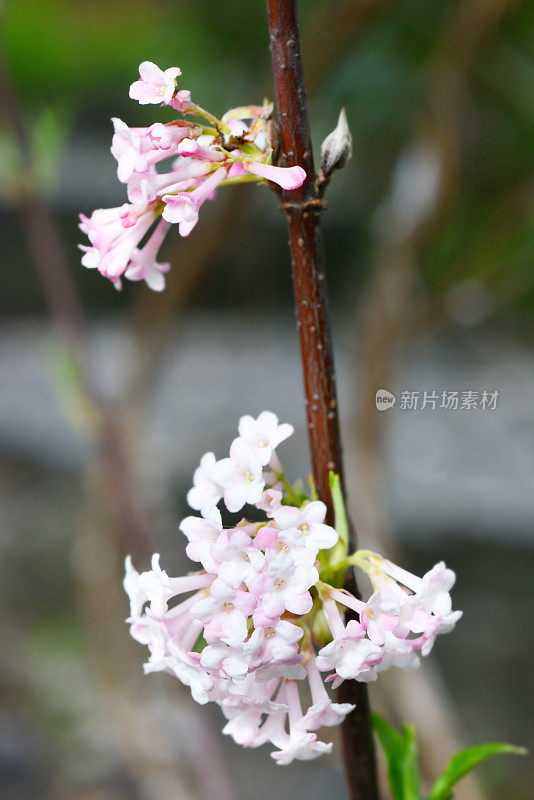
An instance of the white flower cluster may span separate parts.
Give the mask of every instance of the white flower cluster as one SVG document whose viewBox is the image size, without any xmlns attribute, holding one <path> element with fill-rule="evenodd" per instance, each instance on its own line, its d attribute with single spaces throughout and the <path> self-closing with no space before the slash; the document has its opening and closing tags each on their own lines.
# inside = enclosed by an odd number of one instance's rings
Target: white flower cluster
<svg viewBox="0 0 534 800">
<path fill-rule="evenodd" d="M 272 757 L 282 765 L 296 759 L 311 759 L 329 751 L 332 746 L 318 740 L 316 731 L 324 725 L 338 725 L 354 706 L 332 702 L 320 673 L 327 670 L 334 687 L 346 679 L 373 680 L 378 672 L 393 665 L 412 669 L 431 648 L 437 634 L 452 629 L 461 612 L 451 612 L 449 591 L 455 575 L 441 563 L 420 579 L 366 550 L 348 557 L 336 530 L 325 523 L 326 506 L 288 485 L 275 449 L 294 431 L 270 412 L 262 412 L 257 419 L 245 415 L 239 422 L 239 434 L 230 447 L 229 457 L 218 461 L 212 452 L 203 456 L 187 499 L 202 515 L 186 517 L 179 526 L 187 539 L 187 555 L 202 566 L 202 571 L 172 579 L 159 567 L 159 555 L 153 556 L 152 569 L 139 575 L 127 558 L 125 585 L 131 604 L 131 635 L 149 648 L 150 656 L 144 671 L 168 671 L 189 687 L 197 703 L 218 702 L 228 722 L 223 730 L 242 746 L 255 747 L 270 741 L 276 748 Z M 368 573 L 376 590 L 366 604 L 336 586 L 332 576 L 343 566 L 356 564 Z M 218 505 L 222 499 L 229 512 L 240 512 L 247 503 L 266 513 L 264 522 L 243 522 L 225 530 Z M 298 686 L 308 680 L 312 705 L 303 713 Z M 340 607 L 350 608 L 360 617 L 345 624 Z M 176 596 L 184 596 L 176 605 L 169 604 Z"/>
</svg>

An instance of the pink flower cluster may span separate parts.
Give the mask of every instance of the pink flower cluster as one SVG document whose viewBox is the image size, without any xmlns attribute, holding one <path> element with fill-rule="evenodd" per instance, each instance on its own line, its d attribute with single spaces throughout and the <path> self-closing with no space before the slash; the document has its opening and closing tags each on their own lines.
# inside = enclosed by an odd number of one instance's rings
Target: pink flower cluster
<svg viewBox="0 0 534 800">
<path fill-rule="evenodd" d="M 370 577 L 375 590 L 367 602 L 363 602 L 344 590 L 330 588 L 324 593 L 323 610 L 333 639 L 317 655 L 317 666 L 322 671 L 332 671 L 326 678 L 335 688 L 348 678 L 366 682 L 376 680 L 377 674 L 393 666 L 408 670 L 416 668 L 420 665 L 419 653 L 424 656 L 430 653 L 438 634 L 450 632 L 462 614 L 461 610 L 452 612 L 450 591 L 455 581 L 455 574 L 441 561 L 420 579 L 370 551 L 358 551 L 350 561 L 364 569 Z M 338 606 L 357 612 L 360 621 L 350 620 L 346 625 Z"/>
<path fill-rule="evenodd" d="M 230 183 L 264 180 L 274 182 L 288 191 L 299 187 L 305 179 L 306 172 L 299 166 L 284 168 L 273 166 L 267 123 L 273 106 L 248 106 L 229 110 L 220 120 L 191 101 L 191 92 L 175 87 L 182 70 L 174 68 L 163 71 L 151 62 L 143 62 L 139 68 L 140 78 L 130 86 L 130 97 L 142 104 L 164 104 L 183 116 L 166 123 L 157 122 L 148 127 L 129 128 L 121 119 L 113 119 L 114 129 L 111 151 L 117 162 L 117 178 L 127 186 L 128 203 L 116 208 L 95 210 L 90 217 L 80 214 L 80 230 L 89 237 L 90 245 L 79 245 L 83 252 L 82 265 L 95 268 L 120 290 L 122 277 L 134 281 L 144 280 L 155 292 L 163 289 L 169 264 L 157 262 L 157 253 L 171 225 L 176 223 L 180 236 L 188 236 L 197 223 L 200 209 L 205 202 L 214 198 L 217 189 Z M 157 166 L 170 159 L 159 173 Z"/>
<path fill-rule="evenodd" d="M 275 450 L 293 432 L 291 425 L 279 423 L 276 415 L 265 411 L 256 418 L 242 417 L 228 457 L 217 461 L 213 452 L 203 455 L 187 500 L 200 516 L 188 516 L 179 526 L 188 541 L 186 554 L 203 568 L 185 577 L 171 578 L 160 567 L 158 554 L 153 557 L 151 570 L 139 574 L 127 558 L 124 585 L 131 601 L 130 623 L 132 636 L 150 650 L 145 672 L 168 671 L 189 687 L 196 702 L 218 702 L 227 721 L 223 731 L 244 747 L 256 747 L 268 742 L 275 746 L 272 756 L 281 765 L 296 759 L 311 759 L 330 751 L 332 745 L 318 740 L 317 729 L 339 724 L 354 706 L 332 702 L 320 672 L 335 688 L 345 679 L 375 680 L 377 673 L 393 665 L 411 670 L 431 649 L 437 634 L 451 630 L 462 612 L 451 612 L 450 592 L 455 574 L 440 563 L 420 579 L 370 551 L 359 551 L 348 557 L 342 535 L 325 523 L 326 506 L 318 500 L 306 498 L 300 485 L 289 486 Z M 365 603 L 336 585 L 335 575 L 347 565 L 358 565 L 371 579 L 375 591 Z M 229 512 L 241 512 L 247 503 L 266 513 L 263 522 L 242 522 L 225 529 L 218 506 L 222 501 Z M 307 681 L 312 703 L 303 711 L 298 687 Z M 345 608 L 359 616 L 345 623 Z"/>
</svg>

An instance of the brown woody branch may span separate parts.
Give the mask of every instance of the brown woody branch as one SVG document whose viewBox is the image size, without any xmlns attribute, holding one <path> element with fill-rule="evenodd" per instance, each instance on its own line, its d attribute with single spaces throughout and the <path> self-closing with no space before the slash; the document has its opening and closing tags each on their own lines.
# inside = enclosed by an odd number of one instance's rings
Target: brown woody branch
<svg viewBox="0 0 534 800">
<path fill-rule="evenodd" d="M 299 332 L 313 475 L 319 497 L 327 506 L 329 519 L 333 522 L 333 508 L 329 485 L 329 472 L 333 471 L 343 477 L 339 422 L 329 318 L 320 213 L 324 205 L 321 199 L 325 186 L 322 176 L 316 177 L 307 109 L 296 0 L 267 0 L 269 30 L 280 143 L 279 164 L 283 166 L 300 165 L 306 170 L 307 178 L 303 185 L 289 194 L 281 192 L 281 206 L 287 217 L 297 320 Z M 351 800 L 378 800 L 374 750 L 366 686 L 349 680 L 339 689 L 340 701 L 354 703 L 357 707 L 346 719 L 342 727 L 343 752 Z M 350 546 L 355 547 L 355 536 L 352 532 Z M 357 590 L 351 574 L 352 590 Z"/>
</svg>

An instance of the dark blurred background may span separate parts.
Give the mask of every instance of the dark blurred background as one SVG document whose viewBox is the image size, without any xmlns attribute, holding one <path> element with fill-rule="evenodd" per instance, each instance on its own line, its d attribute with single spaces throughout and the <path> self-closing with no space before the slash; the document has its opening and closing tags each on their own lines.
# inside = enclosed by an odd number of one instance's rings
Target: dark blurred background
<svg viewBox="0 0 534 800">
<path fill-rule="evenodd" d="M 125 202 L 109 149 L 114 115 L 135 126 L 171 118 L 170 111 L 139 106 L 127 97 L 141 60 L 180 66 L 195 100 L 215 113 L 273 96 L 263 2 L 6 0 L 0 3 L 2 54 L 0 65 L 0 454 L 0 588 L 2 627 L 0 670 L 0 797 L 4 800 L 181 800 L 346 797 L 341 767 L 335 757 L 281 769 L 270 761 L 267 748 L 245 752 L 221 737 L 219 711 L 195 706 L 185 689 L 167 675 L 142 676 L 143 650 L 128 639 L 121 576 L 124 553 L 132 552 L 140 568 L 155 549 L 171 575 L 188 567 L 178 526 L 193 469 L 208 448 L 222 456 L 240 415 L 270 409 L 296 426 L 294 444 L 281 452 L 291 474 L 305 476 L 309 470 L 286 233 L 273 193 L 251 185 L 223 190 L 186 241 L 172 231 L 163 253 L 173 266 L 164 294 L 131 283 L 119 294 L 105 279 L 79 265 L 77 213 Z M 363 545 L 376 547 L 421 573 L 442 557 L 457 573 L 456 606 L 465 609 L 462 621 L 417 673 L 388 675 L 371 688 L 372 700 L 390 719 L 416 724 L 427 783 L 459 746 L 497 739 L 531 745 L 534 468 L 532 144 L 534 119 L 533 4 L 514 0 L 302 0 L 299 6 L 315 153 L 345 106 L 354 139 L 354 158 L 329 188 L 324 227 L 351 510 Z M 530 797 L 534 773 L 528 758 L 489 764 L 457 790 L 459 800 Z M 401 392 L 499 391 L 495 410 L 403 409 Z M 395 408 L 379 413 L 374 402 L 378 388 L 397 394 Z"/>
</svg>

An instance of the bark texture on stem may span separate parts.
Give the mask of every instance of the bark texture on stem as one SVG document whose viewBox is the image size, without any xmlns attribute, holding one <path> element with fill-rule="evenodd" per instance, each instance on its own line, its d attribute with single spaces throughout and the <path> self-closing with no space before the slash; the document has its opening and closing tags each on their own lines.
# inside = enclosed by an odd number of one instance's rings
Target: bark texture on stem
<svg viewBox="0 0 534 800">
<path fill-rule="evenodd" d="M 342 469 L 334 369 L 328 315 L 322 239 L 319 222 L 322 201 L 316 194 L 313 156 L 307 109 L 295 0 L 268 0 L 269 28 L 281 151 L 279 163 L 284 166 L 300 165 L 306 170 L 307 179 L 300 188 L 281 195 L 283 208 L 287 215 L 297 317 L 303 365 L 308 426 L 314 479 L 319 496 L 326 504 L 332 514 L 329 484 L 329 470 L 341 475 Z"/>
<path fill-rule="evenodd" d="M 323 206 L 321 196 L 326 182 L 316 178 L 307 109 L 296 4 L 296 0 L 267 0 L 270 41 L 280 142 L 279 164 L 283 166 L 300 165 L 306 170 L 307 178 L 303 186 L 288 193 L 281 192 L 282 208 L 287 215 L 297 322 L 299 332 L 307 412 L 308 428 L 313 474 L 318 494 L 328 508 L 329 521 L 334 521 L 328 474 L 331 470 L 343 477 L 339 423 L 328 309 L 323 247 L 319 216 Z M 351 800 L 378 800 L 374 749 L 366 685 L 349 680 L 340 686 L 339 700 L 356 704 L 356 709 L 346 719 L 342 726 L 343 752 Z M 357 592 L 351 571 L 351 589 Z M 352 532 L 350 546 L 355 547 L 355 537 Z"/>
</svg>

